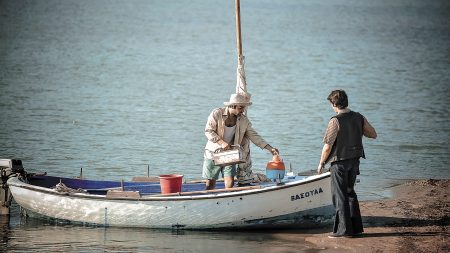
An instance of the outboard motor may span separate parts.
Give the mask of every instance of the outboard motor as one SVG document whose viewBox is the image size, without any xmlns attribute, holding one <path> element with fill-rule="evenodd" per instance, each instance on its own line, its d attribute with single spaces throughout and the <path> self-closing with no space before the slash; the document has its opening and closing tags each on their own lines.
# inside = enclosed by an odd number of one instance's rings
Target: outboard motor
<svg viewBox="0 0 450 253">
<path fill-rule="evenodd" d="M 16 174 L 24 174 L 24 169 L 22 165 L 22 161 L 14 159 L 0 159 L 0 215 L 9 215 L 9 208 L 11 204 L 12 197 L 7 185 L 8 178 L 18 175 Z"/>
</svg>

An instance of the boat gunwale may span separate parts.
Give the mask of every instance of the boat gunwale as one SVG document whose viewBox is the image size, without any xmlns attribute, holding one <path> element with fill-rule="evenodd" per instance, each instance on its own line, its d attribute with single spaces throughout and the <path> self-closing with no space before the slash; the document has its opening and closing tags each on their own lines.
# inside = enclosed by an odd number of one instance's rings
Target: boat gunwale
<svg viewBox="0 0 450 253">
<path fill-rule="evenodd" d="M 121 201 L 125 200 L 132 201 L 182 201 L 189 200 L 212 199 L 220 199 L 232 197 L 246 196 L 256 194 L 258 194 L 285 189 L 318 181 L 330 177 L 331 173 L 327 172 L 322 174 L 310 176 L 304 179 L 287 182 L 281 185 L 273 185 L 256 189 L 249 189 L 240 191 L 224 192 L 194 195 L 172 195 L 168 196 L 160 195 L 157 196 L 153 195 L 143 195 L 138 198 L 120 197 L 109 198 L 104 195 L 100 195 L 78 192 L 58 192 L 53 189 L 32 185 L 22 181 L 16 177 L 11 178 L 7 181 L 8 186 L 13 186 L 52 195 L 67 196 L 76 198 L 95 199 L 99 199 L 111 201 Z M 14 179 L 18 181 L 18 182 L 11 181 Z"/>
</svg>

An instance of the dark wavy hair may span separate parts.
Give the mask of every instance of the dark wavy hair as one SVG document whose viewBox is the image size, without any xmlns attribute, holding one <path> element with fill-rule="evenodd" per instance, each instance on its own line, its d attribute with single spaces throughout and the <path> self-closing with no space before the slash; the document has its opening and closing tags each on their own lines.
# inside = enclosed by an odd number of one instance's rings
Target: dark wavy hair
<svg viewBox="0 0 450 253">
<path fill-rule="evenodd" d="M 343 90 L 333 90 L 329 95 L 327 98 L 327 100 L 329 100 L 332 105 L 340 109 L 346 109 L 344 108 L 348 107 L 348 98 L 346 92 Z"/>
</svg>

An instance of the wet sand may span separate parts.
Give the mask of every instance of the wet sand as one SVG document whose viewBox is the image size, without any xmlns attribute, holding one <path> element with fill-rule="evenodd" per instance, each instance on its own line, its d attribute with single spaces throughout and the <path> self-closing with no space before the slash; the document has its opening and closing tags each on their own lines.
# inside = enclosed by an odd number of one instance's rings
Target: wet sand
<svg viewBox="0 0 450 253">
<path fill-rule="evenodd" d="M 429 179 L 412 181 L 393 188 L 394 197 L 390 199 L 360 202 L 365 230 L 364 234 L 357 238 L 346 238 L 332 239 L 328 238 L 331 228 L 312 231 L 295 233 L 285 232 L 275 233 L 274 236 L 293 242 L 303 242 L 309 245 L 310 249 L 304 252 L 376 252 L 450 252 L 449 228 L 450 220 L 450 179 L 440 180 Z"/>
</svg>

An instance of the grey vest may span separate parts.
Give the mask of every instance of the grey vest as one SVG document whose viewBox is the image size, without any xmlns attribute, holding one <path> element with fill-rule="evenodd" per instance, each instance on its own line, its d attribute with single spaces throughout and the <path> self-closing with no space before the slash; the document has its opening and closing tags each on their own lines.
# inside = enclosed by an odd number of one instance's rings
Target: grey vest
<svg viewBox="0 0 450 253">
<path fill-rule="evenodd" d="M 364 117 L 360 113 L 351 111 L 347 113 L 342 113 L 333 117 L 338 119 L 339 125 L 339 130 L 337 135 L 336 140 L 333 145 L 329 156 L 326 162 L 332 162 L 349 159 L 356 158 L 365 157 L 362 141 L 363 131 Z"/>
</svg>

